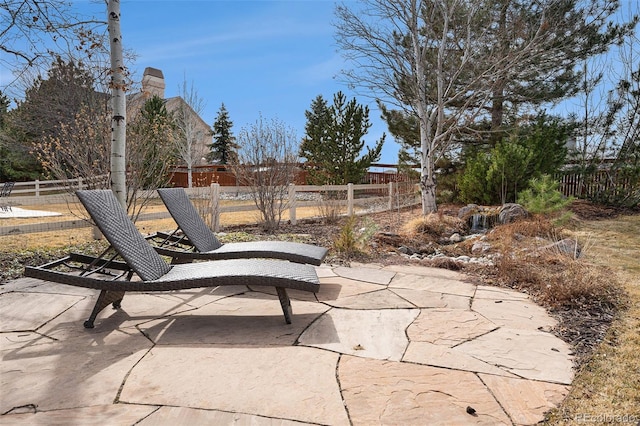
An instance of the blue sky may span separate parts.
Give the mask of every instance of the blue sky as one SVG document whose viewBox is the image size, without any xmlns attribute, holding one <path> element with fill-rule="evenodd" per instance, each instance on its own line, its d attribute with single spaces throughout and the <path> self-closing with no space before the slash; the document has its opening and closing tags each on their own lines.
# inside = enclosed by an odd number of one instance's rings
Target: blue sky
<svg viewBox="0 0 640 426">
<path fill-rule="evenodd" d="M 369 106 L 372 127 L 364 138 L 371 147 L 386 131 L 387 135 L 380 163 L 396 163 L 399 146 L 393 141 L 372 98 L 356 94 L 337 78 L 341 69 L 348 67 L 337 50 L 334 39 L 334 0 L 134 0 L 121 0 L 121 23 L 124 47 L 138 55 L 131 68 L 134 79 L 139 82 L 146 66 L 163 70 L 166 84 L 165 97 L 177 96 L 184 81 L 192 85 L 206 104 L 202 118 L 212 125 L 223 102 L 234 124 L 234 133 L 253 124 L 260 117 L 279 120 L 295 130 L 299 140 L 304 136 L 305 112 L 315 97 L 321 95 L 330 102 L 336 92 L 343 91 L 349 99 L 356 97 L 358 102 Z M 104 0 L 71 0 L 76 12 L 106 20 L 106 6 Z M 580 106 L 572 99 L 555 107 L 553 112 L 563 116 Z M 621 14 L 628 16 L 638 11 L 637 0 L 621 0 Z"/>
<path fill-rule="evenodd" d="M 310 0 L 266 1 L 165 1 L 121 0 L 121 24 L 124 48 L 134 51 L 138 56 L 131 70 L 139 82 L 145 67 L 153 67 L 162 70 L 166 82 L 165 97 L 179 95 L 179 87 L 185 81 L 194 88 L 206 103 L 202 118 L 212 125 L 223 102 L 234 124 L 234 133 L 255 123 L 261 114 L 265 119 L 277 119 L 296 130 L 299 140 L 304 136 L 305 114 L 314 98 L 320 94 L 331 103 L 335 93 L 340 91 L 370 108 L 370 119 L 373 125 L 364 139 L 372 146 L 387 129 L 372 99 L 358 96 L 335 78 L 345 65 L 335 46 L 333 22 L 335 1 Z M 380 162 L 396 163 L 398 146 L 388 134 Z M 104 3 L 100 4 L 78 1 L 73 5 L 84 12 L 107 15 Z"/>
</svg>

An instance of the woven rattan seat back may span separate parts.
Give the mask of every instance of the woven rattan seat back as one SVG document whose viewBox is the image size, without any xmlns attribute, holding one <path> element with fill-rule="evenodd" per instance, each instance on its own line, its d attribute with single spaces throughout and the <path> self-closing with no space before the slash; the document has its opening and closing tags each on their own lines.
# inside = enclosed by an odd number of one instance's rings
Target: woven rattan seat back
<svg viewBox="0 0 640 426">
<path fill-rule="evenodd" d="M 144 281 L 156 280 L 166 274 L 171 268 L 147 242 L 135 226 L 117 200 L 111 190 L 80 190 L 75 193 L 102 233 L 111 245 L 140 277 Z"/>
<path fill-rule="evenodd" d="M 220 248 L 222 244 L 206 224 L 196 209 L 190 201 L 187 194 L 183 188 L 163 188 L 157 190 L 164 203 L 179 227 L 196 249 L 200 252 L 207 252 Z"/>
</svg>

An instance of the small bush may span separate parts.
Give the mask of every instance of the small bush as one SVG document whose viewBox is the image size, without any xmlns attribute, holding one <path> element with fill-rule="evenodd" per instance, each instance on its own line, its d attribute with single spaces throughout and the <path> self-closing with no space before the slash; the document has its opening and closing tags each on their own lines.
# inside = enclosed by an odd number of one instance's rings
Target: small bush
<svg viewBox="0 0 640 426">
<path fill-rule="evenodd" d="M 365 218 L 362 223 L 360 228 L 356 230 L 357 221 L 355 216 L 350 216 L 344 226 L 341 228 L 340 233 L 334 243 L 334 246 L 337 252 L 345 257 L 345 258 L 350 259 L 357 255 L 365 253 L 368 242 L 377 230 L 377 226 L 370 218 Z"/>
<path fill-rule="evenodd" d="M 529 181 L 529 188 L 518 195 L 518 202 L 524 206 L 530 212 L 536 214 L 553 214 L 565 209 L 571 204 L 573 198 L 567 198 L 558 190 L 559 186 L 558 182 L 548 175 L 544 175 L 540 178 L 534 178 Z"/>
</svg>

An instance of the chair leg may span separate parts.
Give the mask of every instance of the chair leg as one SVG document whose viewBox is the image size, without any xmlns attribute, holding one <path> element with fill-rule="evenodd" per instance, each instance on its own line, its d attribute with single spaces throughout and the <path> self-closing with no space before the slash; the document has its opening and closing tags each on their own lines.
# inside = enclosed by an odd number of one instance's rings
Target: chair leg
<svg viewBox="0 0 640 426">
<path fill-rule="evenodd" d="M 97 316 L 104 308 L 110 304 L 112 304 L 115 309 L 119 309 L 123 298 L 125 293 L 124 291 L 112 291 L 102 290 L 97 300 L 89 319 L 84 322 L 84 328 L 94 328 L 94 322 Z"/>
<path fill-rule="evenodd" d="M 276 287 L 277 292 L 283 311 L 285 318 L 287 324 L 291 324 L 292 320 L 292 310 L 290 300 L 285 288 L 280 287 Z"/>
</svg>

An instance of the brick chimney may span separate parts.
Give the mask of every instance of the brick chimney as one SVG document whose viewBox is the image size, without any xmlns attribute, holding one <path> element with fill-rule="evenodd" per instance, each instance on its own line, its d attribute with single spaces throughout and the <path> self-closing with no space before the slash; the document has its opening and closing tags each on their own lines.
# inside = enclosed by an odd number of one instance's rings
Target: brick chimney
<svg viewBox="0 0 640 426">
<path fill-rule="evenodd" d="M 158 69 L 147 67 L 144 71 L 142 81 L 142 92 L 150 97 L 154 95 L 158 96 L 162 99 L 164 99 L 165 86 L 164 77 L 162 71 Z"/>
</svg>

